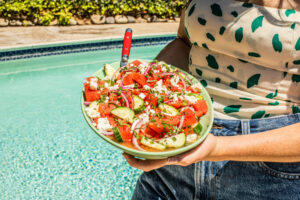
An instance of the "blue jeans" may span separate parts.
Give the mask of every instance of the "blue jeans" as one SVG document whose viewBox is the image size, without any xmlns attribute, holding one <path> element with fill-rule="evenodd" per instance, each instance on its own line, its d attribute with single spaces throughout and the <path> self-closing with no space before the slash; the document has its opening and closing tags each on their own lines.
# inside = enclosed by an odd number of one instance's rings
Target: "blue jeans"
<svg viewBox="0 0 300 200">
<path fill-rule="evenodd" d="M 172 200 L 192 200 L 196 199 L 249 200 L 275 199 L 282 200 L 300 200 L 300 162 L 294 163 L 253 162 L 220 161 L 222 162 L 203 161 L 185 167 L 173 165 L 163 167 L 159 169 L 143 173 L 138 180 L 132 199 L 135 200 L 161 200 L 165 199 Z M 230 136 L 246 134 L 253 134 L 282 127 L 300 122 L 300 114 L 294 114 L 285 116 L 272 117 L 264 119 L 244 120 L 229 120 L 215 119 L 214 123 L 216 128 L 211 129 L 211 133 L 217 136 Z"/>
</svg>

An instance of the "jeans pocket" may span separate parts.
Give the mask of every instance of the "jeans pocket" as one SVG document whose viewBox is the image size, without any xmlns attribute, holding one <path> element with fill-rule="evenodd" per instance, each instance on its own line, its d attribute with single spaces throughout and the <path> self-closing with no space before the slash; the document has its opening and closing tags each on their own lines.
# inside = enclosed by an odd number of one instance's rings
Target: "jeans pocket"
<svg viewBox="0 0 300 200">
<path fill-rule="evenodd" d="M 265 173 L 279 178 L 296 180 L 300 180 L 300 162 L 288 163 L 262 162 L 258 162 L 258 165 Z"/>
</svg>

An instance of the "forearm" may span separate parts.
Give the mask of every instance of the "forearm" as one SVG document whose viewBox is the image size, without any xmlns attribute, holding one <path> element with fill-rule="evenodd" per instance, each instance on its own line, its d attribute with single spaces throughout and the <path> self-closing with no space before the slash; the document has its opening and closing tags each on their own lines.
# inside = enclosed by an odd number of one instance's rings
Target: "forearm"
<svg viewBox="0 0 300 200">
<path fill-rule="evenodd" d="M 161 61 L 165 61 L 167 63 L 180 68 L 186 71 L 188 71 L 188 68 L 190 47 L 184 40 L 180 38 L 177 38 L 170 43 L 157 55 L 156 59 Z"/>
<path fill-rule="evenodd" d="M 208 160 L 224 160 L 247 161 L 259 161 L 282 162 L 300 162 L 300 123 L 297 124 L 256 134 L 243 135 L 227 137 L 222 137 L 224 136 L 217 137 L 217 144 L 214 150 Z"/>
<path fill-rule="evenodd" d="M 184 8 L 181 14 L 181 18 L 178 30 L 177 37 L 177 38 L 170 43 L 157 55 L 156 59 L 161 61 L 165 61 L 167 63 L 180 68 L 188 72 L 189 56 L 191 46 L 190 42 L 185 32 L 184 17 L 184 12 L 185 12 Z"/>
</svg>

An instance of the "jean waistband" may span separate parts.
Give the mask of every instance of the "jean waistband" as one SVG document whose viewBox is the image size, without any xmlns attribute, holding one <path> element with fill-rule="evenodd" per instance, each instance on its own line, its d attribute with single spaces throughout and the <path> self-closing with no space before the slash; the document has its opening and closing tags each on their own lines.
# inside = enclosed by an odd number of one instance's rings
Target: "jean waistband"
<svg viewBox="0 0 300 200">
<path fill-rule="evenodd" d="M 214 119 L 214 123 L 218 126 L 224 127 L 243 134 L 256 133 L 265 131 L 279 128 L 294 124 L 300 122 L 300 113 L 296 113 L 298 114 L 283 115 L 266 118 L 256 119 L 243 119 L 239 120 L 223 119 L 216 118 Z M 244 133 L 245 129 L 245 127 L 249 127 L 249 133 Z"/>
</svg>

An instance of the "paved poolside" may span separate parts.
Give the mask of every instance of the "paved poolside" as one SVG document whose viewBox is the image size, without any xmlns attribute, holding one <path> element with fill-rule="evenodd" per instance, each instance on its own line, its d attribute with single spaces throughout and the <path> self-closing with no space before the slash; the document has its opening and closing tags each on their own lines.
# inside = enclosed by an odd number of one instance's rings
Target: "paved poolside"
<svg viewBox="0 0 300 200">
<path fill-rule="evenodd" d="M 133 29 L 133 36 L 142 35 L 151 35 L 158 34 L 177 33 L 178 23 L 174 22 L 175 23 L 155 23 L 123 24 L 101 25 L 94 25 L 72 26 L 51 26 L 45 27 L 41 26 L 27 27 L 0 27 L 0 49 L 24 46 L 30 46 L 34 45 L 43 44 L 74 41 L 95 40 L 107 38 L 123 37 L 125 29 L 129 27 Z"/>
</svg>

